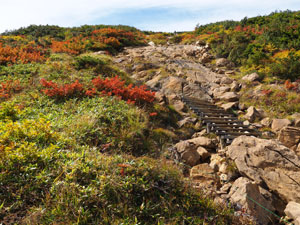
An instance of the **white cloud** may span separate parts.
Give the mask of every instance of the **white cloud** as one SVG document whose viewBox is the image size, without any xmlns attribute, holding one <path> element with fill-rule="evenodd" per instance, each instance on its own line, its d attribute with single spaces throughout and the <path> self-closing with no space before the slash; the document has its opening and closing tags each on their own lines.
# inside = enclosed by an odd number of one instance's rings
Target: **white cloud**
<svg viewBox="0 0 300 225">
<path fill-rule="evenodd" d="M 182 29 L 193 27 L 199 22 L 199 20 L 212 22 L 215 17 L 215 21 L 233 15 L 254 16 L 253 11 L 257 14 L 263 14 L 268 13 L 277 9 L 288 9 L 297 10 L 297 7 L 300 8 L 300 2 L 295 0 L 288 0 L 284 1 L 278 0 L 226 0 L 228 1 L 220 0 L 157 0 L 106 0 L 36 0 L 0 0 L 0 33 L 7 29 L 14 29 L 32 24 L 53 24 L 63 26 L 76 26 L 86 24 L 94 23 L 96 19 L 106 18 L 118 11 L 134 9 L 142 9 L 153 7 L 166 7 L 184 9 L 191 12 L 204 11 L 212 12 L 205 20 L 199 14 L 199 18 L 182 18 L 182 21 L 175 27 L 182 27 Z M 155 26 L 170 28 L 170 23 L 162 24 L 152 24 L 149 20 L 149 30 Z M 248 15 L 247 12 L 252 12 L 252 14 Z"/>
</svg>

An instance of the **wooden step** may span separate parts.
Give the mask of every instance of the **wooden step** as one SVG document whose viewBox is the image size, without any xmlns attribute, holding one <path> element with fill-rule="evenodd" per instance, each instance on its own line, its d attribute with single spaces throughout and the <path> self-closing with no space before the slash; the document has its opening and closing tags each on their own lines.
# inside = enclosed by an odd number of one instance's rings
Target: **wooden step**
<svg viewBox="0 0 300 225">
<path fill-rule="evenodd" d="M 243 124 L 243 122 L 239 120 L 234 113 L 227 112 L 222 108 L 212 103 L 197 99 L 189 97 L 183 97 L 182 99 L 187 105 L 192 110 L 200 117 L 202 124 L 207 124 L 207 132 L 213 132 L 220 137 L 224 141 L 226 145 L 230 144 L 235 138 L 242 135 L 251 136 L 259 136 L 259 132 L 253 129 L 249 128 L 249 126 Z"/>
<path fill-rule="evenodd" d="M 224 110 L 225 109 L 214 107 L 216 108 L 209 108 L 211 109 L 207 108 L 195 107 L 191 107 L 189 108 L 195 111 L 204 112 L 214 112 L 227 113 L 229 113 Z"/>
<path fill-rule="evenodd" d="M 258 134 L 256 133 L 251 132 L 247 133 L 233 132 L 222 132 L 216 131 L 218 132 L 214 132 L 218 135 L 223 135 L 236 137 L 244 135 L 249 136 L 255 136 Z"/>
<path fill-rule="evenodd" d="M 215 127 L 223 128 L 221 127 L 228 128 L 233 128 L 237 129 L 242 128 L 249 128 L 249 127 L 248 125 L 238 124 L 232 124 L 226 125 L 228 124 L 210 124 L 210 126 Z"/>
<path fill-rule="evenodd" d="M 241 124 L 242 126 L 242 122 L 237 120 L 238 121 L 232 121 L 216 120 L 217 119 L 213 120 L 204 119 L 204 122 L 207 124 L 211 124 L 209 125 L 214 124 L 219 124 L 223 125 L 230 124 L 236 125 Z"/>
<path fill-rule="evenodd" d="M 214 131 L 220 131 L 218 130 L 227 131 L 235 131 L 242 132 L 247 131 L 252 132 L 256 131 L 250 128 L 234 128 L 222 127 L 214 126 L 216 127 L 211 127 L 211 129 L 209 130 Z"/>
<path fill-rule="evenodd" d="M 231 121 L 239 121 L 238 118 L 234 117 L 202 117 L 201 120 L 211 120 L 215 121 L 213 120 L 226 121 L 224 122 Z"/>
</svg>

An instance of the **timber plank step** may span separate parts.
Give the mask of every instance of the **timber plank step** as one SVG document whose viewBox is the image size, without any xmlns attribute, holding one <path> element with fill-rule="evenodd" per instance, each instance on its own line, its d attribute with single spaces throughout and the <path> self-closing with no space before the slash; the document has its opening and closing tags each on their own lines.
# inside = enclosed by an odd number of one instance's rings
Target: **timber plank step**
<svg viewBox="0 0 300 225">
<path fill-rule="evenodd" d="M 206 124 L 208 132 L 213 132 L 221 138 L 225 144 L 229 144 L 237 137 L 242 135 L 253 136 L 259 136 L 259 132 L 253 129 L 246 125 L 243 125 L 243 122 L 238 119 L 234 113 L 229 112 L 218 106 L 213 104 L 213 103 L 198 99 L 189 97 L 184 97 L 183 95 L 182 100 L 197 116 L 198 114 L 200 121 L 201 119 L 202 124 Z"/>
</svg>

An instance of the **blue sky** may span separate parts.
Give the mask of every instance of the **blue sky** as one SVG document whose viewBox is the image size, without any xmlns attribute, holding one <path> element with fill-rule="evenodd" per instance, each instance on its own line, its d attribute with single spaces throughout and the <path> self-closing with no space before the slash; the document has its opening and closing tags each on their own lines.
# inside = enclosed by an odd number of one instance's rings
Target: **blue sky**
<svg viewBox="0 0 300 225">
<path fill-rule="evenodd" d="M 58 0 L 0 0 L 0 32 L 30 25 L 31 24 L 47 24 L 63 26 L 78 26 L 86 24 L 120 24 L 134 26 L 142 30 L 161 31 L 184 31 L 193 30 L 197 24 L 204 24 L 228 19 L 239 20 L 246 16 L 251 17 L 259 15 L 265 15 L 277 10 L 300 10 L 300 0 L 219 0 L 126 0 Z"/>
</svg>

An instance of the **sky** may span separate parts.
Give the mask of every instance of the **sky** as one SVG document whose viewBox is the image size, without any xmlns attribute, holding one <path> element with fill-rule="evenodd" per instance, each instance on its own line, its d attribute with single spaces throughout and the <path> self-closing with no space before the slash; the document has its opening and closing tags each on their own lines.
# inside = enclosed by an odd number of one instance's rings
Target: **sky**
<svg viewBox="0 0 300 225">
<path fill-rule="evenodd" d="M 277 10 L 284 10 L 288 9 L 293 11 L 300 10 L 300 0 L 125 0 L 28 0 L 0 0 L 0 33 L 6 31 L 28 26 L 32 24 L 41 25 L 57 25 L 65 27 L 81 26 L 86 24 L 90 25 L 99 24 L 116 25 L 120 24 L 133 26 L 141 30 L 154 31 L 164 31 L 168 32 L 179 31 L 192 31 L 198 23 L 199 25 L 225 20 L 240 20 L 246 17 L 252 17 L 260 15 L 266 15 Z"/>
</svg>

